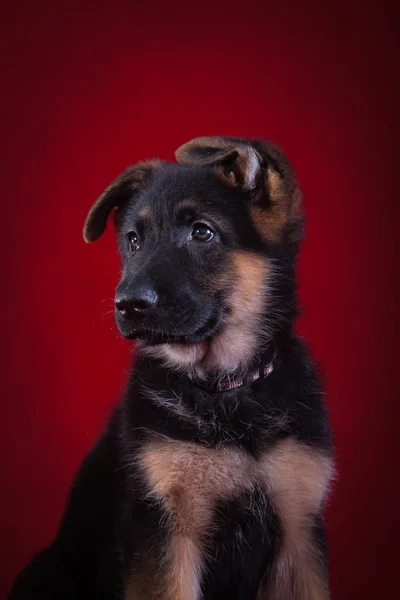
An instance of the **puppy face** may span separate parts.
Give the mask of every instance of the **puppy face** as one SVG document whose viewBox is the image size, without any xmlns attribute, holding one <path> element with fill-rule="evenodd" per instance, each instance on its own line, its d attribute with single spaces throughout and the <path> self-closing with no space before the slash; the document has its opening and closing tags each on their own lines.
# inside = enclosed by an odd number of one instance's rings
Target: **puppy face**
<svg viewBox="0 0 400 600">
<path fill-rule="evenodd" d="M 201 138 L 186 144 L 177 151 L 178 165 L 158 162 L 143 163 L 127 170 L 102 195 L 89 213 L 84 232 L 86 241 L 97 239 L 104 229 L 108 213 L 116 207 L 114 218 L 123 265 L 122 278 L 116 290 L 115 305 L 116 322 L 122 335 L 129 339 L 137 339 L 143 349 L 162 358 L 171 366 L 197 372 L 232 372 L 246 367 L 260 347 L 268 341 L 269 330 L 265 325 L 265 316 L 271 303 L 275 265 L 273 257 L 277 250 L 297 242 L 293 225 L 299 226 L 300 217 L 292 218 L 294 185 L 268 156 L 253 144 L 218 138 Z"/>
</svg>

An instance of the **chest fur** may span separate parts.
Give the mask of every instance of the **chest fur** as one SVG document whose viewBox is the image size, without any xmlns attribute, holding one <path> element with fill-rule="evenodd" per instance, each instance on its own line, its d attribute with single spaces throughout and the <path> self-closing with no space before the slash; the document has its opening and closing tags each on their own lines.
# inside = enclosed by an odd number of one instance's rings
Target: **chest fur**
<svg viewBox="0 0 400 600">
<path fill-rule="evenodd" d="M 213 509 L 217 501 L 231 497 L 253 483 L 256 477 L 256 465 L 252 459 L 242 451 L 224 448 L 218 449 L 210 449 L 191 443 L 163 440 L 150 443 L 142 452 L 140 462 L 148 483 L 150 495 L 160 500 L 170 517 L 173 530 L 198 539 L 206 533 L 211 523 Z"/>
<path fill-rule="evenodd" d="M 138 460 L 146 483 L 148 496 L 160 503 L 169 523 L 171 534 L 165 559 L 169 566 L 168 573 L 158 585 L 158 591 L 146 592 L 146 598 L 161 598 L 177 600 L 198 600 L 202 599 L 201 584 L 209 549 L 207 543 L 213 530 L 216 506 L 222 501 L 229 501 L 254 488 L 262 489 L 273 505 L 283 529 L 283 541 L 279 563 L 269 588 L 277 590 L 265 597 L 279 598 L 278 589 L 284 589 L 280 577 L 286 577 L 292 589 L 291 594 L 307 593 L 310 600 L 324 597 L 324 587 L 318 576 L 305 575 L 304 565 L 307 561 L 307 571 L 319 569 L 312 567 L 310 534 L 313 517 L 320 512 L 331 475 L 331 462 L 328 456 L 290 439 L 281 441 L 257 460 L 241 449 L 229 447 L 209 448 L 193 443 L 161 438 L 152 441 L 143 447 Z M 259 518 L 262 506 L 244 507 L 254 511 Z M 131 600 L 145 597 L 133 591 L 127 597 Z M 313 585 L 317 591 L 303 590 L 302 585 Z M 283 575 L 285 568 L 297 572 Z"/>
</svg>

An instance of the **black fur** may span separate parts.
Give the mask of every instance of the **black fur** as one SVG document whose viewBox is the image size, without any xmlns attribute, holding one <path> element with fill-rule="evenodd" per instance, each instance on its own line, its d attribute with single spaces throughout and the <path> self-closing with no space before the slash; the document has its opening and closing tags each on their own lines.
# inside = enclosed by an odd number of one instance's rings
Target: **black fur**
<svg viewBox="0 0 400 600">
<path fill-rule="evenodd" d="M 249 598 L 255 598 L 261 580 L 268 577 L 268 572 L 272 563 L 271 558 L 275 556 L 279 545 L 279 523 L 273 507 L 269 502 L 263 490 L 258 487 L 251 491 L 247 491 L 236 498 L 218 503 L 215 510 L 216 533 L 213 539 L 211 548 L 216 559 L 209 562 L 208 568 L 203 587 L 204 597 L 211 600 L 218 600 L 222 598 L 228 598 L 234 600 L 245 600 Z M 255 504 L 259 509 L 259 513 L 255 515 L 252 508 Z"/>
<path fill-rule="evenodd" d="M 118 209 L 118 234 L 124 268 L 117 294 L 156 285 L 159 302 L 157 312 L 136 322 L 126 322 L 117 311 L 117 323 L 125 337 L 137 337 L 145 344 L 175 341 L 186 343 L 213 336 L 227 313 L 227 289 L 209 292 L 209 282 L 229 268 L 229 251 L 244 250 L 273 259 L 280 267 L 274 278 L 274 294 L 265 310 L 265 320 L 270 322 L 272 334 L 268 344 L 262 343 L 248 368 L 258 364 L 260 357 L 273 358 L 274 368 L 271 376 L 220 394 L 211 386 L 218 373 L 203 379 L 167 368 L 160 359 L 140 354 L 127 385 L 123 400 L 115 411 L 99 441 L 83 462 L 72 488 L 67 507 L 55 540 L 51 546 L 39 553 L 16 580 L 8 600 L 115 600 L 123 598 L 124 582 L 134 565 L 145 572 L 149 561 L 160 568 L 170 534 L 170 527 L 160 504 L 151 498 L 134 459 L 143 443 L 153 435 L 194 442 L 207 447 L 239 447 L 256 458 L 284 438 L 289 437 L 327 453 L 331 452 L 331 435 L 321 393 L 320 377 L 307 349 L 294 332 L 293 325 L 297 311 L 295 293 L 295 259 L 297 248 L 283 230 L 281 243 L 267 243 L 254 226 L 248 211 L 249 193 L 224 185 L 211 167 L 167 165 L 157 174 L 150 173 L 148 186 Z M 214 559 L 207 562 L 201 585 L 204 599 L 255 600 L 261 580 L 266 580 L 279 550 L 282 531 L 278 516 L 265 490 L 258 487 L 216 504 L 210 545 Z M 185 240 L 193 220 L 198 218 L 218 224 L 218 245 L 188 247 Z M 174 212 L 176 202 L 194 197 L 200 207 L 201 215 L 182 214 L 179 221 Z M 321 516 L 316 515 L 315 544 L 326 558 L 326 547 Z M 142 241 L 141 253 L 131 253 L 126 240 L 131 229 L 137 229 Z M 138 215 L 149 204 L 158 220 L 148 229 Z M 182 403 L 180 411 L 170 410 L 178 401 Z"/>
</svg>

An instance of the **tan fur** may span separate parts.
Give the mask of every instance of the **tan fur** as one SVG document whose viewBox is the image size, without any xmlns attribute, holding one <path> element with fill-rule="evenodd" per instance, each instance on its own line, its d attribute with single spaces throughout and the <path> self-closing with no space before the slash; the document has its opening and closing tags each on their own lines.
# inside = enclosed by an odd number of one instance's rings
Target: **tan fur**
<svg viewBox="0 0 400 600">
<path fill-rule="evenodd" d="M 213 509 L 217 500 L 230 497 L 256 484 L 263 486 L 278 512 L 284 533 L 282 547 L 268 587 L 259 589 L 258 600 L 327 600 L 329 595 L 321 575 L 322 569 L 311 538 L 312 518 L 320 512 L 332 474 L 331 458 L 290 438 L 280 442 L 257 461 L 241 450 L 230 448 L 207 448 L 194 443 L 160 438 L 148 442 L 137 459 L 148 486 L 150 496 L 160 502 L 166 511 L 172 531 L 171 542 L 161 571 L 148 578 L 149 584 L 145 591 L 139 591 L 133 580 L 127 587 L 125 600 L 201 600 L 200 585 L 204 560 L 207 555 L 207 539 L 212 530 Z"/>
<path fill-rule="evenodd" d="M 167 591 L 162 596 L 162 600 L 199 600 L 200 594 L 202 556 L 198 545 L 192 540 L 186 536 L 179 534 L 173 535 L 171 543 L 171 561 L 173 570 L 168 578 L 167 585 Z"/>
<path fill-rule="evenodd" d="M 256 350 L 261 321 L 264 313 L 267 290 L 267 284 L 269 264 L 266 258 L 243 251 L 236 251 L 232 257 L 234 268 L 234 284 L 229 304 L 231 312 L 223 329 L 211 342 L 209 351 L 204 361 L 206 369 L 219 369 L 223 371 L 232 371 L 241 366 L 245 366 L 252 358 Z"/>
<path fill-rule="evenodd" d="M 150 207 L 148 206 L 144 206 L 139 212 L 138 216 L 143 219 L 149 219 L 150 215 Z"/>
<path fill-rule="evenodd" d="M 291 439 L 282 441 L 274 450 L 267 453 L 261 461 L 269 488 L 269 495 L 278 512 L 284 532 L 283 541 L 278 560 L 273 572 L 271 584 L 260 596 L 260 600 L 328 600 L 329 594 L 324 578 L 321 574 L 322 568 L 315 544 L 311 539 L 313 518 L 320 513 L 332 475 L 332 462 L 330 457 L 302 445 Z"/>
<path fill-rule="evenodd" d="M 178 204 L 177 203 L 176 209 L 175 209 L 177 213 L 180 211 L 187 209 L 195 210 L 198 206 L 194 199 L 187 198 Z"/>
<path fill-rule="evenodd" d="M 206 354 L 209 346 L 207 341 L 197 343 L 187 344 L 172 343 L 159 345 L 159 347 L 149 348 L 150 354 L 154 356 L 156 352 L 158 356 L 164 360 L 165 364 L 171 368 L 178 368 L 184 370 L 192 370 L 195 365 L 199 365 Z"/>
<path fill-rule="evenodd" d="M 148 479 L 152 495 L 162 499 L 172 521 L 175 530 L 199 543 L 205 531 L 209 526 L 212 513 L 212 499 L 227 497 L 236 489 L 249 483 L 252 470 L 252 461 L 243 451 L 224 448 L 207 448 L 194 443 L 160 439 L 148 445 L 141 454 L 139 462 Z"/>
<path fill-rule="evenodd" d="M 299 189 L 291 190 L 287 190 L 283 181 L 277 173 L 268 169 L 267 176 L 267 184 L 271 200 L 272 206 L 267 209 L 263 208 L 258 205 L 253 206 L 250 211 L 255 225 L 262 237 L 267 241 L 275 243 L 280 241 L 285 225 L 298 221 L 302 218 L 301 201 L 301 195 Z"/>
<path fill-rule="evenodd" d="M 237 151 L 238 155 L 234 162 L 234 166 L 230 169 L 226 166 L 218 166 L 216 170 L 219 177 L 226 183 L 235 187 L 242 187 L 245 189 L 250 190 L 254 189 L 259 178 L 259 174 L 261 170 L 261 157 L 255 149 L 248 145 L 240 145 L 232 148 L 236 153 Z M 225 152 L 226 156 L 228 156 L 230 152 Z"/>
<path fill-rule="evenodd" d="M 133 573 L 131 579 L 126 585 L 124 597 L 125 600 L 200 600 L 200 590 L 202 558 L 199 547 L 189 538 L 178 533 L 173 535 L 168 550 L 168 555 L 165 559 L 166 572 L 162 572 L 156 567 L 153 575 L 147 574 L 147 578 L 138 572 Z"/>
</svg>

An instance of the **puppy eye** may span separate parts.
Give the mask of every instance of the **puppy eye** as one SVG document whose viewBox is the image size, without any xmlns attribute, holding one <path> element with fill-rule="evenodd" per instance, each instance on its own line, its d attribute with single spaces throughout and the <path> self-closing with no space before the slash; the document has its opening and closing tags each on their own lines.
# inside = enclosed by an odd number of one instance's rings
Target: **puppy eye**
<svg viewBox="0 0 400 600">
<path fill-rule="evenodd" d="M 128 242 L 132 251 L 134 251 L 138 249 L 139 247 L 139 238 L 137 233 L 135 232 L 131 232 L 127 234 L 127 236 Z"/>
<path fill-rule="evenodd" d="M 208 242 L 214 237 L 214 233 L 209 226 L 203 223 L 198 223 L 194 225 L 192 232 L 192 239 L 202 242 Z"/>
</svg>

